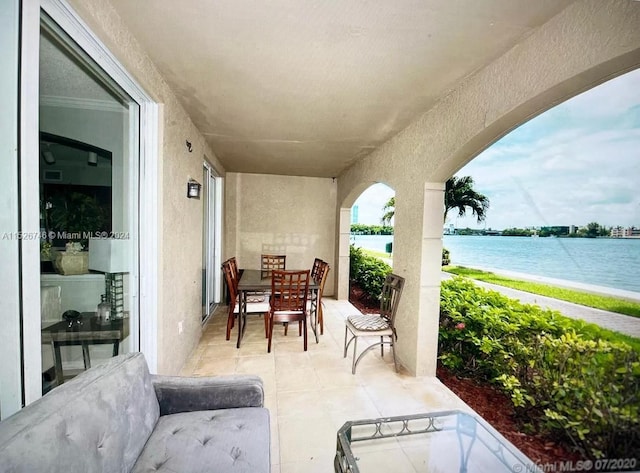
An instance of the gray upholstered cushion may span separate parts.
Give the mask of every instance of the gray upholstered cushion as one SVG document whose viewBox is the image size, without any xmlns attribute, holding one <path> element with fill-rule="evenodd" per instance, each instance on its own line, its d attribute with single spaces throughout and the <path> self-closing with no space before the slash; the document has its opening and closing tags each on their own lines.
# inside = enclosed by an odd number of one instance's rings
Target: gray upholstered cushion
<svg viewBox="0 0 640 473">
<path fill-rule="evenodd" d="M 358 315 L 353 315 L 349 316 L 347 320 L 358 330 L 365 331 L 375 331 L 388 329 L 390 327 L 388 321 L 384 318 L 379 315 L 373 314 L 360 314 Z"/>
<path fill-rule="evenodd" d="M 208 410 L 242 407 L 262 407 L 264 400 L 264 390 L 262 381 L 258 376 L 242 375 L 198 378 L 184 377 L 161 376 L 155 375 L 152 379 L 160 407 L 161 415 L 172 414 L 189 411 Z"/>
<path fill-rule="evenodd" d="M 139 353 L 116 357 L 74 378 L 0 423 L 0 472 L 84 472 L 126 472 L 132 468 L 155 426 L 159 416 L 159 406 L 144 357 Z"/>
<path fill-rule="evenodd" d="M 235 472 L 268 473 L 270 469 L 270 442 L 269 413 L 265 408 L 237 408 L 208 411 L 189 412 L 162 416 L 134 468 L 133 473 L 168 472 L 187 472 L 191 473 L 206 472 Z"/>
</svg>

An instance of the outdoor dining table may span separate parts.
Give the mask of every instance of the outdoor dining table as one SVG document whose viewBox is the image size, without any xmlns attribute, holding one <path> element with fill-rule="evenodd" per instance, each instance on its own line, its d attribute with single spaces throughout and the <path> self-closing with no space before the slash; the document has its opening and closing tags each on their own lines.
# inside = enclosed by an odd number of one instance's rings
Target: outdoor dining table
<svg viewBox="0 0 640 473">
<path fill-rule="evenodd" d="M 246 309 L 247 299 L 247 295 L 253 293 L 260 293 L 269 294 L 271 291 L 271 279 L 270 272 L 259 270 L 244 269 L 240 271 L 240 278 L 238 282 L 238 301 L 239 305 L 238 324 L 238 331 L 237 348 L 240 348 L 241 343 L 246 327 L 246 321 L 247 313 Z M 312 329 L 317 343 L 319 342 L 317 326 L 318 325 L 317 304 L 311 306 L 312 308 L 310 315 Z M 321 283 L 310 276 L 309 283 L 309 287 L 310 297 L 317 298 Z"/>
</svg>

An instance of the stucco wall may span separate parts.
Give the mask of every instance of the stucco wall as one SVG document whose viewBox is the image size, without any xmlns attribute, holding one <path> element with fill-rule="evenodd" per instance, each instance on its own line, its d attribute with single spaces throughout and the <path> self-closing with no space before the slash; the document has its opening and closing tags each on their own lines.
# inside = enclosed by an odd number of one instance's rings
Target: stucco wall
<svg viewBox="0 0 640 473">
<path fill-rule="evenodd" d="M 333 295 L 334 261 L 336 192 L 337 186 L 333 179 L 257 174 L 227 173 L 225 185 L 225 257 L 236 256 L 240 267 L 250 269 L 260 269 L 260 254 L 287 254 L 287 269 L 311 269 L 315 256 L 329 262 L 331 268 L 325 287 L 325 295 Z"/>
<path fill-rule="evenodd" d="M 162 374 L 177 374 L 198 342 L 201 336 L 202 200 L 188 199 L 186 195 L 186 185 L 190 176 L 202 182 L 202 167 L 205 155 L 220 175 L 224 175 L 224 170 L 212 151 L 207 146 L 204 139 L 179 103 L 178 99 L 107 0 L 71 0 L 70 4 L 149 95 L 161 105 L 160 122 L 159 181 L 159 200 L 158 204 L 159 220 L 159 293 L 158 314 L 141 314 L 141 317 L 158 317 L 158 372 Z M 193 151 L 189 152 L 184 144 L 186 139 L 192 143 Z M 183 324 L 183 333 L 178 332 L 178 323 Z"/>
<path fill-rule="evenodd" d="M 489 145 L 526 120 L 579 93 L 640 65 L 640 2 L 620 0 L 587 0 L 574 3 L 496 61 L 467 79 L 429 111 L 366 158 L 359 161 L 339 176 L 338 205 L 342 208 L 350 207 L 364 184 L 383 181 L 396 190 L 394 270 L 408 279 L 398 313 L 398 354 L 405 367 L 415 374 L 435 374 L 435 346 L 438 326 L 439 282 L 433 275 L 440 273 L 440 257 L 431 232 L 434 226 L 442 227 L 442 197 L 435 197 L 437 185 L 428 183 L 442 183 Z M 339 268 L 339 280 L 344 280 L 343 273 L 349 269 L 342 263 Z"/>
</svg>

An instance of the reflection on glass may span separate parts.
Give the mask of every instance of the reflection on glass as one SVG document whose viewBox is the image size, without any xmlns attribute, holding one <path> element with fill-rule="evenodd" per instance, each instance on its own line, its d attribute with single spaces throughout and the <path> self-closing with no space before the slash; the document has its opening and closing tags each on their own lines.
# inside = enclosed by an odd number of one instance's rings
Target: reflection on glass
<svg viewBox="0 0 640 473">
<path fill-rule="evenodd" d="M 43 16 L 40 48 L 40 195 L 41 259 L 42 376 L 44 393 L 80 372 L 117 354 L 130 351 L 133 347 L 129 334 L 130 295 L 129 282 L 132 265 L 132 239 L 129 231 L 134 228 L 135 180 L 132 174 L 131 133 L 138 128 L 130 123 L 130 107 L 136 106 L 89 58 L 45 17 Z"/>
</svg>

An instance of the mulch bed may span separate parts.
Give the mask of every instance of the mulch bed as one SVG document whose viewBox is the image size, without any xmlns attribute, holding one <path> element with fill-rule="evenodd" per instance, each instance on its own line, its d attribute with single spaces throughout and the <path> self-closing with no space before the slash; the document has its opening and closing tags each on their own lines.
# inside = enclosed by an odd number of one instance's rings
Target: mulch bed
<svg viewBox="0 0 640 473">
<path fill-rule="evenodd" d="M 437 376 L 440 380 L 444 384 L 529 458 L 538 465 L 549 465 L 571 460 L 577 461 L 583 458 L 555 440 L 541 435 L 524 433 L 521 427 L 521 422 L 516 416 L 510 399 L 504 394 L 488 383 L 481 383 L 475 380 L 456 376 L 443 367 L 438 367 Z M 363 313 L 374 313 L 378 311 L 379 303 L 366 297 L 361 289 L 352 283 L 350 290 L 350 302 Z"/>
</svg>

